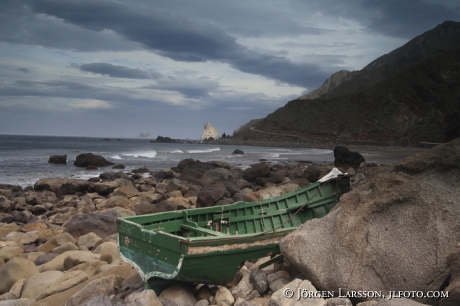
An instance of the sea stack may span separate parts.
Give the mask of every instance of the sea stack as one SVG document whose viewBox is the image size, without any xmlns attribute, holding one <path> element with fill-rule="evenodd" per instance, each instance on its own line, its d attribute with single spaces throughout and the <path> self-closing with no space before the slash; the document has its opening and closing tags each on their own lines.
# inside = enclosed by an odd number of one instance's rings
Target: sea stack
<svg viewBox="0 0 460 306">
<path fill-rule="evenodd" d="M 216 128 L 212 126 L 209 122 L 207 122 L 204 127 L 204 130 L 201 136 L 201 140 L 202 140 L 211 139 L 209 138 L 217 139 L 219 138 L 219 134 Z"/>
</svg>

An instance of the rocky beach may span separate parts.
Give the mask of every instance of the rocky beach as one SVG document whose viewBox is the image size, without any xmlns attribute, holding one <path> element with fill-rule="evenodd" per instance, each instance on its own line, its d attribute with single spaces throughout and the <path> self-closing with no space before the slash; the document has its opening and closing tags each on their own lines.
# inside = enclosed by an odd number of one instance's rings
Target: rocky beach
<svg viewBox="0 0 460 306">
<path fill-rule="evenodd" d="M 194 159 L 185 159 L 169 169 L 152 171 L 146 167 L 125 171 L 116 168 L 103 158 L 82 154 L 77 157 L 75 167 L 105 167 L 106 171 L 91 179 L 44 178 L 29 187 L 0 183 L 0 305 L 110 305 L 261 306 L 314 305 L 322 306 L 357 305 L 362 306 L 381 305 L 458 305 L 460 301 L 459 247 L 460 233 L 459 203 L 460 193 L 460 140 L 453 141 L 408 157 L 401 162 L 386 165 L 366 162 L 362 155 L 342 147 L 334 147 L 335 164 L 316 164 L 306 161 L 295 163 L 271 163 L 262 161 L 244 169 L 222 161 L 201 161 Z M 240 201 L 256 201 L 287 193 L 314 182 L 334 167 L 351 175 L 351 191 L 343 196 L 330 214 L 323 218 L 309 221 L 281 241 L 280 248 L 286 260 L 258 270 L 258 266 L 270 258 L 256 258 L 245 263 L 239 271 L 240 281 L 233 287 L 192 284 L 177 284 L 158 294 L 146 288 L 138 272 L 119 258 L 115 220 L 120 217 L 230 204 Z M 427 292 L 448 293 L 449 297 L 427 296 Z M 286 289 L 293 290 L 295 296 L 286 299 Z M 396 292 L 418 292 L 410 296 Z M 388 299 L 393 291 L 396 298 Z"/>
</svg>

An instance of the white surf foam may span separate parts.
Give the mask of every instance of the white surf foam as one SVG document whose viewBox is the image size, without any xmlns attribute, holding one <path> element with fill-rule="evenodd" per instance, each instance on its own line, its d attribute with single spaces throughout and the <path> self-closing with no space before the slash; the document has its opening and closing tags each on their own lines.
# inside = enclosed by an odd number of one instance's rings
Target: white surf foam
<svg viewBox="0 0 460 306">
<path fill-rule="evenodd" d="M 115 156 L 111 156 L 108 158 L 116 159 L 121 160 L 119 159 L 123 159 L 118 155 L 113 155 Z"/>
<path fill-rule="evenodd" d="M 220 151 L 220 148 L 211 148 L 211 149 L 195 150 L 188 150 L 185 152 L 193 154 L 200 153 L 210 153 L 214 151 Z"/>
<path fill-rule="evenodd" d="M 150 150 L 152 151 L 135 152 L 131 153 L 125 153 L 121 154 L 121 155 L 138 158 L 155 158 L 157 154 L 158 153 L 154 150 Z"/>
</svg>

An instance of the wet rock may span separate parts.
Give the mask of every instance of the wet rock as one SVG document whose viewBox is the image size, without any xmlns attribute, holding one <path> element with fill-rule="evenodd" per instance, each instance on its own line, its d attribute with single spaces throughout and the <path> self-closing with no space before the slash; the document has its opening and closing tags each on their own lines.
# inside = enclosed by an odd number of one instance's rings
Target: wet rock
<svg viewBox="0 0 460 306">
<path fill-rule="evenodd" d="M 51 155 L 49 158 L 48 163 L 61 164 L 66 164 L 67 159 L 67 155 Z"/>
<path fill-rule="evenodd" d="M 2 280 L 0 283 L 0 294 L 2 294 L 9 291 L 12 286 L 20 279 L 27 279 L 32 276 L 39 273 L 34 263 L 26 259 L 18 257 L 15 257 L 10 260 L 4 265 L 0 269 L 0 279 Z"/>
<path fill-rule="evenodd" d="M 244 151 L 240 150 L 241 149 L 237 149 L 233 151 L 232 154 L 242 154 L 240 155 L 244 154 Z"/>
<path fill-rule="evenodd" d="M 76 293 L 67 300 L 65 304 L 67 306 L 79 306 L 90 300 L 95 297 L 102 295 L 110 296 L 111 295 L 116 294 L 121 290 L 121 286 L 123 279 L 122 277 L 115 275 L 109 275 L 92 281 L 88 283 L 85 287 Z"/>
<path fill-rule="evenodd" d="M 360 164 L 365 161 L 364 157 L 359 153 L 350 151 L 348 148 L 341 146 L 336 146 L 334 150 L 334 165 L 337 167 L 343 167 L 350 166 L 354 168 L 359 168 Z"/>
<path fill-rule="evenodd" d="M 77 156 L 74 165 L 78 167 L 86 167 L 90 165 L 92 166 L 101 167 L 112 165 L 114 165 L 115 164 L 111 162 L 106 160 L 103 156 L 97 155 L 90 153 L 85 153 Z"/>
<path fill-rule="evenodd" d="M 159 296 L 159 299 L 163 306 L 194 306 L 197 302 L 193 292 L 189 286 L 185 284 L 178 284 L 163 290 Z"/>
<path fill-rule="evenodd" d="M 41 191 L 46 190 L 51 191 L 58 195 L 74 194 L 78 192 L 82 192 L 86 191 L 88 184 L 87 180 L 70 179 L 60 178 L 45 178 L 37 181 L 34 187 L 34 191 Z"/>
<path fill-rule="evenodd" d="M 202 188 L 198 194 L 197 199 L 197 207 L 207 207 L 211 206 L 225 195 L 226 191 L 225 185 L 221 184 L 207 184 Z"/>
<path fill-rule="evenodd" d="M 112 169 L 125 169 L 125 166 L 122 164 L 118 164 L 114 166 L 113 165 Z"/>
<path fill-rule="evenodd" d="M 258 177 L 264 177 L 268 178 L 270 175 L 270 168 L 268 164 L 266 163 L 260 163 L 252 165 L 249 169 L 244 170 L 243 177 L 246 181 L 253 182 Z"/>
<path fill-rule="evenodd" d="M 311 165 L 304 171 L 303 176 L 310 182 L 315 182 L 321 178 L 321 168 L 317 165 Z"/>
</svg>

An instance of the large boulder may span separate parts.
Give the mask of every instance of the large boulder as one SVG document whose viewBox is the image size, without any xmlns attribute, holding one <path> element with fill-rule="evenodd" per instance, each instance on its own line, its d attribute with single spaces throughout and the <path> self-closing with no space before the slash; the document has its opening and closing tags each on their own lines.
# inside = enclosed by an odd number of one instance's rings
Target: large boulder
<svg viewBox="0 0 460 306">
<path fill-rule="evenodd" d="M 76 157 L 76 161 L 74 163 L 75 166 L 80 167 L 94 166 L 98 167 L 102 167 L 111 165 L 115 164 L 111 162 L 106 160 L 103 156 L 97 155 L 90 153 L 82 153 L 84 154 L 80 154 Z"/>
<path fill-rule="evenodd" d="M 359 167 L 361 163 L 365 162 L 364 158 L 360 153 L 351 151 L 347 148 L 342 146 L 336 146 L 334 150 L 334 165 L 337 167 L 343 167 L 350 166 L 354 168 L 358 168 Z"/>
<path fill-rule="evenodd" d="M 270 168 L 268 164 L 266 163 L 260 163 L 252 165 L 249 169 L 244 170 L 243 176 L 243 179 L 248 180 L 246 181 L 253 182 L 257 177 L 261 177 L 268 178 L 270 175 Z"/>
<path fill-rule="evenodd" d="M 66 164 L 67 159 L 67 155 L 51 155 L 49 158 L 48 163 L 61 164 Z"/>
<path fill-rule="evenodd" d="M 4 265 L 0 269 L 0 294 L 2 294 L 9 291 L 11 287 L 15 284 L 15 282 L 21 279 L 27 279 L 30 277 L 39 273 L 34 263 L 26 259 L 19 257 L 15 257 L 10 260 Z"/>
<path fill-rule="evenodd" d="M 428 291 L 441 289 L 449 276 L 447 257 L 456 247 L 460 239 L 460 184 L 460 138 L 449 143 L 438 146 L 431 150 L 407 158 L 402 162 L 393 166 L 383 167 L 367 182 L 341 197 L 340 201 L 335 210 L 323 218 L 309 221 L 281 241 L 280 246 L 282 255 L 320 290 L 337 291 L 340 287 L 350 291 L 369 290 L 384 291 L 417 290 Z M 420 300 L 419 302 L 434 304 L 435 300 Z"/>
<path fill-rule="evenodd" d="M 34 186 L 34 191 L 41 191 L 46 190 L 54 192 L 57 195 L 75 194 L 77 192 L 85 192 L 88 185 L 88 181 L 76 179 L 56 178 L 45 178 L 37 181 Z"/>
<path fill-rule="evenodd" d="M 67 223 L 65 231 L 66 232 L 70 233 L 73 237 L 77 238 L 92 232 L 102 238 L 109 236 L 116 233 L 116 220 L 121 216 L 114 210 L 109 210 L 111 211 L 106 211 L 88 214 L 80 214 L 76 215 Z"/>
<path fill-rule="evenodd" d="M 223 197 L 226 192 L 226 187 L 222 184 L 207 184 L 202 188 L 198 194 L 197 198 L 197 202 L 196 206 L 199 207 L 206 207 L 213 206 L 217 201 Z"/>
<path fill-rule="evenodd" d="M 222 168 L 214 168 L 216 169 L 212 169 L 205 172 L 201 179 L 205 184 L 225 183 L 233 179 L 239 179 L 238 173 L 234 171 L 228 169 Z"/>
</svg>

